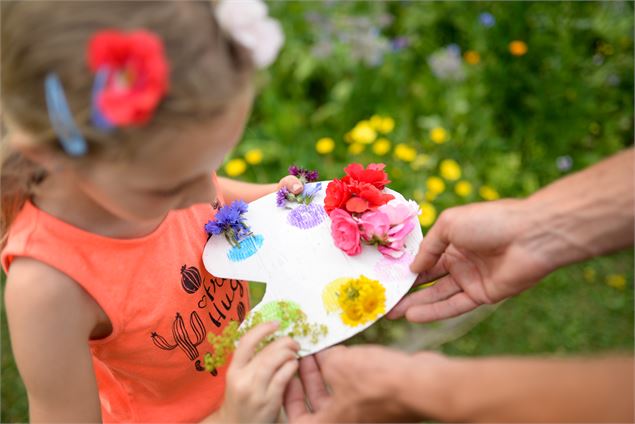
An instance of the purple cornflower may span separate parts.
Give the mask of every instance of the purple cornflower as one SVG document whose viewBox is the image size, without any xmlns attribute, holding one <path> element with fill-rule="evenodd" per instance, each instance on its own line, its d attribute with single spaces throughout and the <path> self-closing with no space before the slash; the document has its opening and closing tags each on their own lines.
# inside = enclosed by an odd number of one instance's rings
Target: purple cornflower
<svg viewBox="0 0 635 424">
<path fill-rule="evenodd" d="M 205 226 L 205 231 L 211 235 L 218 235 L 222 233 L 230 244 L 233 246 L 237 245 L 244 237 L 249 236 L 251 232 L 245 221 L 244 214 L 248 211 L 248 206 L 243 200 L 238 200 L 227 206 L 220 207 L 213 220 L 210 220 Z"/>
<path fill-rule="evenodd" d="M 310 170 L 299 167 L 295 165 L 293 165 L 288 168 L 289 175 L 292 175 L 298 178 L 304 185 L 308 182 L 314 182 L 319 178 L 319 174 L 317 170 Z"/>
<path fill-rule="evenodd" d="M 496 24 L 496 20 L 494 16 L 490 13 L 488 12 L 484 12 L 479 15 L 479 20 L 482 25 L 488 28 L 493 26 Z"/>
<path fill-rule="evenodd" d="M 287 200 L 287 196 L 289 193 L 288 189 L 286 187 L 282 187 L 277 193 L 276 199 L 276 203 L 278 207 L 285 207 L 286 205 Z"/>
</svg>

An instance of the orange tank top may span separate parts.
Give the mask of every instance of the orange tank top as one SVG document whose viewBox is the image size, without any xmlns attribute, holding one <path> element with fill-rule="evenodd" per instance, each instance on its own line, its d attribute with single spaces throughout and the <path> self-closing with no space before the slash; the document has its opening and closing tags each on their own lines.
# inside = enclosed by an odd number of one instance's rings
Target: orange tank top
<svg viewBox="0 0 635 424">
<path fill-rule="evenodd" d="M 2 264 L 7 273 L 15 257 L 29 257 L 42 262 L 66 274 L 90 294 L 106 313 L 112 323 L 113 331 L 107 338 L 89 341 L 101 402 L 103 422 L 198 422 L 219 408 L 223 399 L 226 367 L 210 373 L 204 369 L 203 355 L 212 350 L 205 337 L 208 332 L 219 333 L 230 320 L 242 320 L 249 309 L 247 284 L 241 281 L 217 278 L 207 272 L 202 261 L 202 252 L 208 237 L 203 226 L 212 216 L 215 210 L 209 205 L 197 205 L 184 210 L 171 211 L 162 223 L 152 234 L 136 239 L 113 239 L 87 232 L 53 217 L 27 201 L 11 228 L 7 244 L 2 253 Z"/>
</svg>

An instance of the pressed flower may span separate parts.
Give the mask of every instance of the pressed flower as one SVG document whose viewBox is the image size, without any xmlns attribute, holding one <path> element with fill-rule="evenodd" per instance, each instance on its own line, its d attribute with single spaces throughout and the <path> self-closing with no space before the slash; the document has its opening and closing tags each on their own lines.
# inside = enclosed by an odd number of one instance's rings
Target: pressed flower
<svg viewBox="0 0 635 424">
<path fill-rule="evenodd" d="M 419 221 L 421 225 L 425 227 L 429 227 L 435 221 L 436 217 L 436 211 L 435 207 L 431 204 L 426 202 L 419 203 L 419 205 L 421 212 L 419 216 Z"/>
<path fill-rule="evenodd" d="M 245 160 L 248 164 L 252 165 L 256 165 L 261 163 L 263 159 L 263 153 L 261 149 L 255 148 L 256 149 L 251 149 L 246 152 L 245 155 Z"/>
<path fill-rule="evenodd" d="M 454 181 L 458 180 L 461 176 L 461 169 L 457 162 L 451 159 L 444 159 L 440 164 L 440 173 L 443 178 L 449 181 Z"/>
<path fill-rule="evenodd" d="M 395 146 L 394 153 L 396 158 L 405 162 L 410 162 L 414 161 L 417 155 L 416 149 L 403 143 L 400 143 Z"/>
<path fill-rule="evenodd" d="M 372 280 L 360 274 L 359 278 L 350 278 L 341 283 L 338 289 L 338 296 L 337 301 L 341 312 L 340 317 L 345 324 L 352 327 L 372 321 L 376 319 L 385 312 L 385 301 L 386 303 L 385 288 L 376 280 Z"/>
<path fill-rule="evenodd" d="M 223 234 L 228 242 L 233 246 L 238 246 L 242 240 L 251 235 L 251 231 L 246 223 L 246 219 L 243 215 L 247 212 L 248 206 L 244 201 L 238 200 L 220 208 L 212 220 L 205 224 L 205 231 L 211 236 Z"/>
<path fill-rule="evenodd" d="M 224 168 L 227 175 L 231 177 L 241 176 L 247 169 L 247 165 L 244 159 L 236 158 L 231 160 L 226 163 Z"/>
<path fill-rule="evenodd" d="M 528 49 L 528 48 L 525 42 L 519 40 L 515 40 L 509 43 L 509 50 L 512 55 L 517 56 L 522 56 L 526 54 Z"/>
<path fill-rule="evenodd" d="M 439 194 L 445 191 L 445 184 L 442 179 L 436 176 L 430 176 L 426 181 L 426 186 L 428 191 L 437 194 Z"/>
<path fill-rule="evenodd" d="M 311 182 L 315 182 L 319 178 L 319 174 L 317 170 L 311 170 L 299 167 L 295 165 L 293 165 L 288 168 L 288 174 L 296 177 L 304 184 Z"/>
<path fill-rule="evenodd" d="M 433 142 L 437 144 L 441 144 L 446 142 L 448 139 L 448 134 L 446 130 L 444 128 L 440 127 L 434 127 L 430 132 L 430 137 Z"/>
<path fill-rule="evenodd" d="M 484 185 L 479 189 L 479 193 L 482 198 L 486 200 L 494 200 L 499 199 L 499 195 L 497 191 L 491 187 L 490 186 Z"/>
<path fill-rule="evenodd" d="M 464 53 L 464 58 L 467 63 L 471 65 L 479 64 L 480 60 L 480 55 L 477 51 L 469 50 Z"/>
<path fill-rule="evenodd" d="M 372 150 L 376 155 L 381 156 L 382 156 L 386 154 L 390 151 L 391 147 L 391 143 L 388 139 L 384 138 L 379 138 L 372 146 Z"/>
<path fill-rule="evenodd" d="M 316 143 L 315 147 L 316 151 L 320 154 L 326 154 L 330 153 L 334 150 L 335 146 L 335 143 L 333 139 L 329 137 L 324 137 L 319 139 Z"/>
<path fill-rule="evenodd" d="M 465 197 L 469 196 L 472 192 L 473 191 L 472 184 L 467 181 L 463 180 L 458 182 L 457 183 L 454 188 L 455 193 L 461 197 Z"/>
</svg>

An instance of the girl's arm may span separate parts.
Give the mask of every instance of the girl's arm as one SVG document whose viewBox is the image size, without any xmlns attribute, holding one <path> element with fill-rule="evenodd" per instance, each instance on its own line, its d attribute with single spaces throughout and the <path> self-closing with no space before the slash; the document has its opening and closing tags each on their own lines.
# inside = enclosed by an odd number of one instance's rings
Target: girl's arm
<svg viewBox="0 0 635 424">
<path fill-rule="evenodd" d="M 5 291 L 5 300 L 12 346 L 16 362 L 28 394 L 30 422 L 101 422 L 101 412 L 97 386 L 92 364 L 92 360 L 87 341 L 98 320 L 98 308 L 94 300 L 67 276 L 40 262 L 27 258 L 18 258 L 12 264 Z"/>
<path fill-rule="evenodd" d="M 279 183 L 271 184 L 258 184 L 242 182 L 221 177 L 218 178 L 224 199 L 227 204 L 239 199 L 248 203 L 266 195 L 275 192 L 284 186 L 290 191 L 296 194 L 302 191 L 302 185 L 296 177 L 292 176 L 284 176 Z"/>
</svg>

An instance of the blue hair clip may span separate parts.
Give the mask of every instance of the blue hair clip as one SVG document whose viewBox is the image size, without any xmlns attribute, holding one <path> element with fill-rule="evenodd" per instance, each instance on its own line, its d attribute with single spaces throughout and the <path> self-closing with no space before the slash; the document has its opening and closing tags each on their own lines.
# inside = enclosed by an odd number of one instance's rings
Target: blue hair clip
<svg viewBox="0 0 635 424">
<path fill-rule="evenodd" d="M 53 128 L 58 137 L 64 151 L 70 156 L 77 157 L 85 155 L 88 150 L 88 145 L 76 125 L 69 108 L 60 79 L 55 73 L 50 73 L 46 76 L 45 83 L 45 94 L 49 118 Z"/>
<path fill-rule="evenodd" d="M 91 119 L 95 127 L 105 131 L 109 131 L 116 127 L 115 125 L 107 119 L 100 109 L 97 101 L 100 94 L 104 88 L 107 82 L 109 74 L 109 70 L 107 67 L 103 67 L 98 70 L 95 78 L 92 90 L 91 109 Z"/>
</svg>

